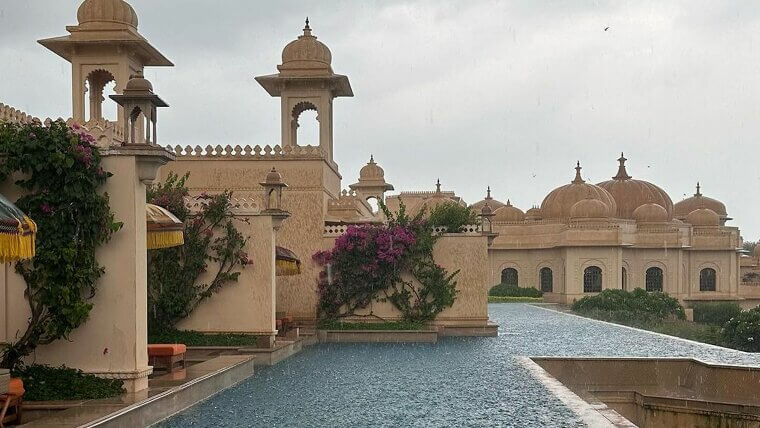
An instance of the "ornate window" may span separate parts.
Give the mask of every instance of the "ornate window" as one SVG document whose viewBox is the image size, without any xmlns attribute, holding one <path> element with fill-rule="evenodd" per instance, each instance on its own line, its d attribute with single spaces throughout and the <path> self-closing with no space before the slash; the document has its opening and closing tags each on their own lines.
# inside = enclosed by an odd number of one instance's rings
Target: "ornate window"
<svg viewBox="0 0 760 428">
<path fill-rule="evenodd" d="M 705 268 L 700 271 L 700 291 L 716 291 L 716 271 L 711 268 Z"/>
<path fill-rule="evenodd" d="M 553 274 L 551 269 L 547 267 L 540 268 L 540 283 L 541 291 L 550 293 L 553 292 Z"/>
<path fill-rule="evenodd" d="M 627 271 L 625 267 L 622 267 L 621 273 L 622 281 L 622 288 L 623 290 L 627 290 Z"/>
<path fill-rule="evenodd" d="M 647 292 L 663 292 L 663 272 L 661 268 L 657 267 L 651 267 L 646 270 L 645 283 L 645 288 Z"/>
<path fill-rule="evenodd" d="M 602 269 L 596 266 L 591 266 L 584 269 L 583 286 L 583 290 L 585 293 L 594 292 L 602 292 Z"/>
<path fill-rule="evenodd" d="M 513 268 L 504 268 L 501 273 L 501 283 L 504 284 L 518 286 L 518 271 Z"/>
</svg>

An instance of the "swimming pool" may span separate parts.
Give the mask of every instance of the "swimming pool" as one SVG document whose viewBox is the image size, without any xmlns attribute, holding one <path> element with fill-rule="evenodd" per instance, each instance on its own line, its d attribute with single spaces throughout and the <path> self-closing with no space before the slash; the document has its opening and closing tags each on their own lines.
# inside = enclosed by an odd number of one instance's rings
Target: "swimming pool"
<svg viewBox="0 0 760 428">
<path fill-rule="evenodd" d="M 181 413 L 159 425 L 163 427 L 259 427 L 328 426 L 332 427 L 533 426 L 578 427 L 585 424 L 556 398 L 517 361 L 518 356 L 589 356 L 692 357 L 715 363 L 760 365 L 760 356 L 694 343 L 578 317 L 524 304 L 491 304 L 489 310 L 490 318 L 501 326 L 497 338 L 446 338 L 435 344 L 321 344 L 306 349 L 301 353 L 273 367 L 262 367 L 249 379 Z"/>
</svg>

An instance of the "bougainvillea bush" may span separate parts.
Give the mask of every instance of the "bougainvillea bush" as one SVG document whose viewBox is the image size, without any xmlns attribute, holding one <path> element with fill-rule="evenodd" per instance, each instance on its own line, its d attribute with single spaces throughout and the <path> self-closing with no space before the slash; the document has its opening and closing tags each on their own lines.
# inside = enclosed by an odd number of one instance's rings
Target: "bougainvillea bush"
<svg viewBox="0 0 760 428">
<path fill-rule="evenodd" d="M 423 219 L 423 212 L 412 218 L 406 214 L 403 203 L 396 217 L 382 204 L 380 205 L 389 221 L 384 225 L 373 224 L 350 226 L 344 234 L 337 238 L 332 250 L 317 252 L 312 258 L 323 267 L 318 281 L 319 301 L 319 318 L 324 321 L 355 315 L 356 311 L 366 307 L 374 301 L 388 301 L 401 311 L 403 317 L 406 321 L 419 322 L 430 321 L 444 309 L 453 305 L 457 293 L 454 278 L 459 271 L 450 274 L 434 262 L 432 254 L 434 244 L 437 237 L 432 234 L 430 224 Z"/>
</svg>

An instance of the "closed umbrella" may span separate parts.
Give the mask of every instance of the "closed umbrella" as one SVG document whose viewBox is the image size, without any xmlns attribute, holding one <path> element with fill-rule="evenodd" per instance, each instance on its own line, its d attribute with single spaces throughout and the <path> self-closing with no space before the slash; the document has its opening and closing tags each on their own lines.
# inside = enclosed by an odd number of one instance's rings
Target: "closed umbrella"
<svg viewBox="0 0 760 428">
<path fill-rule="evenodd" d="M 147 249 L 158 249 L 184 245 L 184 225 L 178 218 L 165 208 L 152 204 L 146 204 L 147 240 Z"/>
</svg>

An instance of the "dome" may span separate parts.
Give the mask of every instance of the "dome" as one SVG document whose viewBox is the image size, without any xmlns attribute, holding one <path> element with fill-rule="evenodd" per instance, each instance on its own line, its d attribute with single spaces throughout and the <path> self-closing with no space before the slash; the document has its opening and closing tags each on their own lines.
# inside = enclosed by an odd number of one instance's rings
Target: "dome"
<svg viewBox="0 0 760 428">
<path fill-rule="evenodd" d="M 534 206 L 525 212 L 525 219 L 527 220 L 531 220 L 533 221 L 542 219 L 542 215 L 540 210 L 538 207 Z"/>
<path fill-rule="evenodd" d="M 303 30 L 304 34 L 286 45 L 282 52 L 282 64 L 279 68 L 281 72 L 291 70 L 298 70 L 303 73 L 312 74 L 316 71 L 331 73 L 331 53 L 328 47 L 311 34 L 308 18 L 306 18 L 306 25 Z"/>
<path fill-rule="evenodd" d="M 109 23 L 122 24 L 137 28 L 138 24 L 138 18 L 136 13 L 132 7 L 123 0 L 85 0 L 79 7 L 77 14 L 77 18 L 80 25 L 90 23 Z"/>
<path fill-rule="evenodd" d="M 625 166 L 626 159 L 621 152 L 621 156 L 618 160 L 620 164 L 617 175 L 610 180 L 598 183 L 598 186 L 608 191 L 614 198 L 617 206 L 616 217 L 624 219 L 634 219 L 633 212 L 641 205 L 652 203 L 659 205 L 665 209 L 669 220 L 673 215 L 673 202 L 667 193 L 662 189 L 654 184 L 646 181 L 634 179 L 627 174 Z"/>
<path fill-rule="evenodd" d="M 127 83 L 124 91 L 125 93 L 134 92 L 148 92 L 152 93 L 153 89 L 152 85 L 148 80 L 144 78 L 142 73 L 138 73 L 137 75 L 133 75 Z"/>
<path fill-rule="evenodd" d="M 265 179 L 265 183 L 268 184 L 281 184 L 282 182 L 282 177 L 280 173 L 276 171 L 275 167 L 273 167 L 267 174 Z"/>
<path fill-rule="evenodd" d="M 489 204 L 487 203 L 485 203 L 480 210 L 480 215 L 484 216 L 488 216 L 492 215 L 493 211 Z"/>
<path fill-rule="evenodd" d="M 586 182 L 581 178 L 579 162 L 576 168 L 576 177 L 571 183 L 555 189 L 548 194 L 543 201 L 540 209 L 543 218 L 548 219 L 553 218 L 562 219 L 571 217 L 571 209 L 574 204 L 584 199 L 593 199 L 598 200 L 605 204 L 607 208 L 604 217 L 613 217 L 616 212 L 616 204 L 612 195 L 604 189 L 596 185 Z"/>
<path fill-rule="evenodd" d="M 512 206 L 509 200 L 508 200 L 506 205 L 503 206 L 494 211 L 493 221 L 503 221 L 510 222 L 523 221 L 525 218 L 525 213 L 517 207 Z"/>
<path fill-rule="evenodd" d="M 418 202 L 409 212 L 414 216 L 424 209 L 425 213 L 424 216 L 426 217 L 439 206 L 446 204 L 457 204 L 457 202 L 442 193 L 441 188 L 440 180 L 437 180 L 436 185 L 436 190 L 433 195 Z"/>
<path fill-rule="evenodd" d="M 661 205 L 654 203 L 648 203 L 640 206 L 633 211 L 632 218 L 641 223 L 667 222 L 669 219 L 669 215 L 666 209 Z"/>
<path fill-rule="evenodd" d="M 705 208 L 714 211 L 723 220 L 729 220 L 725 205 L 721 202 L 712 198 L 707 197 L 701 194 L 699 182 L 697 184 L 697 188 L 696 193 L 692 197 L 682 200 L 674 205 L 674 216 L 681 219 L 686 218 L 688 214 L 697 209 Z"/>
<path fill-rule="evenodd" d="M 371 181 L 384 180 L 384 170 L 379 166 L 375 162 L 372 154 L 369 161 L 365 166 L 360 169 L 359 177 L 359 181 Z"/>
<path fill-rule="evenodd" d="M 720 223 L 720 218 L 718 214 L 714 211 L 710 209 L 706 208 L 699 208 L 689 213 L 686 218 L 686 222 L 691 224 L 694 226 L 718 226 Z"/>
<path fill-rule="evenodd" d="M 596 199 L 587 198 L 579 201 L 573 204 L 570 210 L 570 217 L 574 219 L 579 218 L 604 218 L 609 217 L 610 211 L 609 206 L 600 200 Z"/>
<path fill-rule="evenodd" d="M 492 210 L 496 210 L 506 205 L 499 201 L 492 198 L 491 195 L 490 185 L 487 188 L 487 194 L 485 199 L 479 201 L 474 203 L 470 206 L 473 210 L 477 211 L 481 210 L 484 205 L 488 204 Z"/>
</svg>

